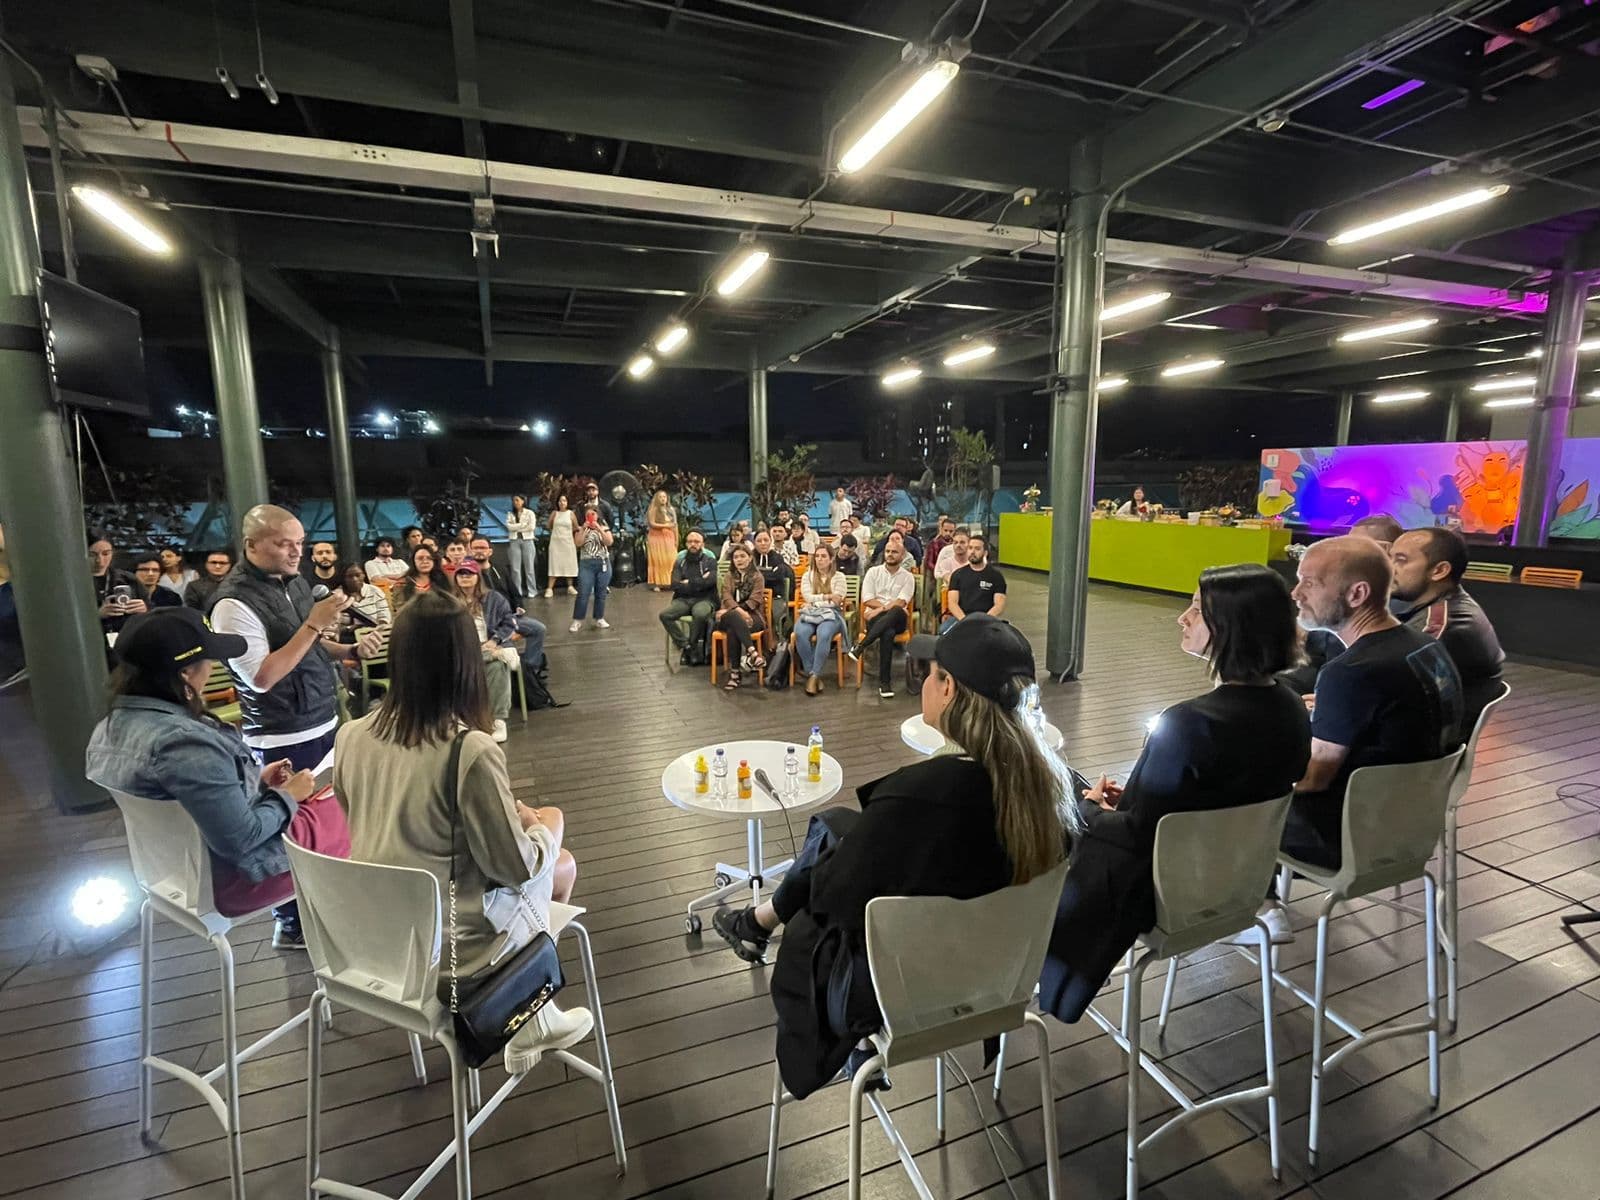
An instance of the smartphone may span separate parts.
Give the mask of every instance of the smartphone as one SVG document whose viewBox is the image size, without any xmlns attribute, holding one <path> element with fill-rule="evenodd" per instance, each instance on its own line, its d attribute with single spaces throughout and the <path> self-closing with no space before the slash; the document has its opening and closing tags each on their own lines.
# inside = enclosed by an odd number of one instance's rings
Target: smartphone
<svg viewBox="0 0 1600 1200">
<path fill-rule="evenodd" d="M 595 511 L 591 510 L 585 514 L 585 524 L 590 527 L 595 527 L 598 523 L 598 515 Z"/>
<path fill-rule="evenodd" d="M 130 586 L 126 585 L 118 585 L 112 589 L 111 595 L 119 607 L 125 607 L 132 601 L 132 590 Z"/>
</svg>

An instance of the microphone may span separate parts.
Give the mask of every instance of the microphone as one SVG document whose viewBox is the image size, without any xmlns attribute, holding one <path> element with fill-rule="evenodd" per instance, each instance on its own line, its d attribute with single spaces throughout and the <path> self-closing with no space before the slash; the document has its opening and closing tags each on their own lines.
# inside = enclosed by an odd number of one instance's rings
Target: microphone
<svg viewBox="0 0 1600 1200">
<path fill-rule="evenodd" d="M 353 607 L 344 609 L 344 615 L 348 616 L 354 623 L 362 625 L 368 628 L 378 628 L 378 623 L 375 619 Z M 324 584 L 318 583 L 312 588 L 312 601 L 321 601 L 330 595 L 330 589 Z"/>
</svg>

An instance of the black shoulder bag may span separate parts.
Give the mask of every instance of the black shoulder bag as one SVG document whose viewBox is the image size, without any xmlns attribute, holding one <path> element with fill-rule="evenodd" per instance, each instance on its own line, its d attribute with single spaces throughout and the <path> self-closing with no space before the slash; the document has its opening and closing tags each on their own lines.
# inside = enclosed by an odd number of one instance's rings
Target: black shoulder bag
<svg viewBox="0 0 1600 1200">
<path fill-rule="evenodd" d="M 451 816 L 451 875 L 449 886 L 450 974 L 450 1004 L 455 1036 L 463 1060 L 471 1067 L 479 1067 L 500 1053 L 512 1036 L 565 986 L 557 949 L 544 921 L 535 911 L 530 914 L 542 931 L 508 961 L 479 981 L 465 985 L 458 984 L 458 952 L 455 847 L 459 817 L 459 770 L 465 731 L 456 736 L 449 758 L 446 784 Z"/>
</svg>

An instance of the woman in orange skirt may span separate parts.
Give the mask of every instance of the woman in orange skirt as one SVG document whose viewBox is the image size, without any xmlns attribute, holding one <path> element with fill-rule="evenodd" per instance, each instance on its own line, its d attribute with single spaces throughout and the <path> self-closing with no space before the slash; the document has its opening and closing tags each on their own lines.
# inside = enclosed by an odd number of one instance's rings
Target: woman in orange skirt
<svg viewBox="0 0 1600 1200">
<path fill-rule="evenodd" d="M 648 582 L 653 591 L 670 588 L 673 567 L 678 550 L 678 534 L 677 515 L 665 490 L 658 490 L 653 497 L 647 512 L 648 533 L 647 540 Z"/>
</svg>

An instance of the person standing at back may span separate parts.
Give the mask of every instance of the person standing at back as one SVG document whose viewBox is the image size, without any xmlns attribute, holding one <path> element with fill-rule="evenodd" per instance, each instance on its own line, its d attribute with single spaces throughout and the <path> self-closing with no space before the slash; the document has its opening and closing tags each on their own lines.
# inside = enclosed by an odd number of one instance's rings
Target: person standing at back
<svg viewBox="0 0 1600 1200">
<path fill-rule="evenodd" d="M 647 560 L 648 582 L 652 591 L 667 590 L 671 585 L 673 569 L 678 548 L 678 521 L 677 512 L 665 490 L 658 490 L 652 497 L 647 509 L 646 519 L 649 531 L 647 537 Z"/>
<path fill-rule="evenodd" d="M 519 494 L 511 498 L 512 506 L 505 519 L 508 542 L 507 558 L 510 582 L 517 596 L 525 598 L 534 596 L 537 591 L 535 564 L 537 523 L 535 513 L 527 507 L 526 497 Z"/>
<path fill-rule="evenodd" d="M 366 562 L 365 573 L 369 581 L 380 587 L 391 586 L 406 574 L 409 565 L 406 560 L 395 555 L 395 545 L 392 539 L 381 537 L 375 543 L 373 557 Z"/>
<path fill-rule="evenodd" d="M 577 595 L 578 558 L 575 536 L 577 528 L 576 517 L 564 492 L 557 496 L 547 520 L 549 538 L 548 543 L 547 579 L 544 598 L 551 598 L 560 580 L 565 579 L 568 594 Z"/>
<path fill-rule="evenodd" d="M 836 536 L 848 531 L 841 524 L 853 517 L 853 506 L 843 487 L 837 487 L 828 505 L 829 529 Z"/>
<path fill-rule="evenodd" d="M 162 573 L 162 560 L 156 552 L 147 552 L 136 555 L 134 560 L 135 596 L 144 602 L 147 609 L 153 610 L 158 608 L 181 607 L 182 603 L 179 593 L 161 585 Z"/>
<path fill-rule="evenodd" d="M 1502 692 L 1502 671 L 1505 655 L 1489 617 L 1461 584 L 1468 562 L 1468 546 L 1459 533 L 1432 526 L 1404 532 L 1394 542 L 1390 551 L 1394 580 L 1391 610 L 1402 624 L 1440 640 L 1460 674 L 1464 691 L 1463 733 L 1469 735 L 1484 707 Z"/>
<path fill-rule="evenodd" d="M 223 548 L 208 552 L 204 561 L 204 574 L 191 582 L 185 590 L 183 599 L 186 606 L 204 612 L 208 609 L 211 598 L 217 587 L 233 567 L 233 556 L 230 550 Z"/>
</svg>

